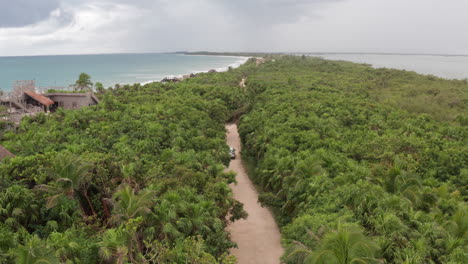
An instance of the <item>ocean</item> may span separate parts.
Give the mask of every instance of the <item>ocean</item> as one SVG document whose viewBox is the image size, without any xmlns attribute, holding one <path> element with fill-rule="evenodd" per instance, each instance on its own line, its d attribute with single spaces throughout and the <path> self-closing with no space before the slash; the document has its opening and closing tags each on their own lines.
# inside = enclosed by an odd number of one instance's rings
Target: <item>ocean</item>
<svg viewBox="0 0 468 264">
<path fill-rule="evenodd" d="M 10 91 L 15 80 L 35 80 L 36 87 L 43 89 L 54 87 L 67 87 L 76 81 L 80 73 L 85 72 L 91 76 L 93 82 L 101 82 L 106 87 L 122 84 L 144 83 L 160 80 L 167 76 L 175 76 L 206 71 L 211 69 L 224 70 L 229 66 L 236 67 L 246 61 L 247 57 L 213 56 L 195 56 L 179 54 L 158 54 L 118 54 L 84 55 L 38 56 L 12 57 L 0 57 L 0 90 L 5 91 Z M 310 53 L 306 55 L 317 56 L 332 60 L 343 60 L 370 64 L 374 67 L 378 68 L 382 67 L 409 70 L 424 74 L 430 74 L 449 79 L 463 79 L 468 78 L 468 56 L 420 55 L 356 54 L 342 53 Z"/>
<path fill-rule="evenodd" d="M 392 68 L 413 71 L 423 74 L 429 74 L 448 79 L 464 79 L 468 78 L 468 56 L 458 55 L 407 55 L 385 54 L 362 54 L 340 53 L 325 53 L 323 54 L 313 53 L 307 55 L 322 57 L 331 60 L 340 60 L 370 64 L 376 68 Z"/>
<path fill-rule="evenodd" d="M 71 55 L 49 56 L 2 57 L 0 57 L 0 90 L 10 92 L 15 80 L 35 80 L 36 87 L 43 89 L 50 87 L 67 87 L 76 81 L 80 73 L 84 72 L 90 75 L 93 82 L 101 82 L 106 87 L 123 84 L 145 83 L 160 80 L 168 76 L 175 76 L 206 71 L 211 69 L 226 70 L 229 66 L 236 67 L 247 61 L 247 57 L 211 56 L 195 56 L 179 54 L 103 54 L 99 55 Z"/>
</svg>

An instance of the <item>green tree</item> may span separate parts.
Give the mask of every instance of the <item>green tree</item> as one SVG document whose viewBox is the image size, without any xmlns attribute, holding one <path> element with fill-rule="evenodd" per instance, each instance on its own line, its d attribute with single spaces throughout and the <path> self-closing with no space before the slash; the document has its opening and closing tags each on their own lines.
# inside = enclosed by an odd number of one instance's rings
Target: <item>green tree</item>
<svg viewBox="0 0 468 264">
<path fill-rule="evenodd" d="M 201 202 L 196 204 L 191 204 L 186 208 L 186 212 L 184 216 L 178 222 L 179 227 L 185 234 L 190 235 L 194 235 L 198 234 L 205 235 L 209 234 L 212 230 L 208 225 L 213 218 L 211 212 L 214 207 L 210 202 L 206 201 Z"/>
<path fill-rule="evenodd" d="M 419 176 L 413 173 L 406 172 L 396 168 L 392 168 L 386 178 L 385 185 L 387 191 L 391 193 L 398 194 L 409 201 L 415 206 L 419 205 L 421 203 L 422 193 L 422 187 L 421 180 Z"/>
<path fill-rule="evenodd" d="M 468 241 L 468 207 L 465 203 L 460 203 L 456 212 L 452 215 L 450 219 L 445 222 L 445 228 L 449 231 L 451 235 L 457 238 L 463 239 Z"/>
<path fill-rule="evenodd" d="M 95 261 L 98 257 L 98 238 L 94 236 L 90 238 L 86 235 L 88 230 L 75 227 L 73 227 L 63 232 L 53 232 L 48 236 L 47 241 L 47 245 L 51 247 L 54 251 L 56 256 L 60 259 L 61 263 L 75 263 L 77 264 L 82 263 L 90 263 Z"/>
<path fill-rule="evenodd" d="M 320 239 L 319 245 L 317 249 L 312 249 L 301 243 L 297 242 L 289 249 L 285 257 L 286 263 L 297 264 L 354 264 L 381 263 L 378 259 L 375 258 L 378 250 L 378 246 L 364 235 L 361 229 L 353 225 L 339 225 L 338 229 L 327 233 L 321 238 L 315 235 L 315 239 Z"/>
<path fill-rule="evenodd" d="M 125 223 L 128 220 L 136 218 L 140 216 L 145 216 L 151 212 L 151 206 L 154 202 L 154 192 L 150 190 L 144 189 L 140 191 L 136 194 L 134 189 L 127 185 L 123 185 L 115 193 L 113 197 L 114 203 L 113 215 L 111 218 L 111 222 L 119 224 Z"/>
<path fill-rule="evenodd" d="M 180 206 L 180 203 L 174 203 L 165 199 L 156 205 L 151 215 L 152 224 L 155 229 L 154 233 L 159 234 L 157 238 L 168 241 L 174 241 L 181 236 L 181 232 L 177 229 L 177 222 L 178 218 L 177 213 L 177 207 Z"/>
<path fill-rule="evenodd" d="M 127 232 L 121 228 L 115 229 L 109 229 L 103 234 L 102 241 L 98 244 L 100 245 L 99 254 L 101 258 L 112 263 L 121 264 L 126 263 L 128 259 L 129 250 L 127 245 L 129 237 Z"/>
<path fill-rule="evenodd" d="M 39 219 L 39 208 L 37 200 L 34 194 L 31 190 L 19 185 L 14 185 L 4 189 L 0 193 L 0 221 L 6 225 L 12 228 L 17 229 L 22 226 L 28 228 L 30 224 L 36 223 Z"/>
<path fill-rule="evenodd" d="M 58 155 L 53 165 L 52 175 L 55 180 L 48 184 L 37 185 L 36 188 L 52 194 L 52 195 L 47 198 L 47 203 L 46 205 L 49 209 L 57 206 L 61 199 L 65 198 L 73 200 L 75 199 L 80 203 L 82 211 L 84 215 L 89 215 L 86 210 L 89 209 L 94 216 L 96 214 L 92 203 L 87 193 L 87 190 L 89 182 L 87 178 L 91 165 L 82 161 L 78 156 L 70 153 L 63 153 Z M 80 200 L 77 196 L 78 193 L 81 193 L 87 202 L 85 207 L 80 202 Z"/>
<path fill-rule="evenodd" d="M 93 83 L 92 84 L 90 75 L 85 73 L 81 73 L 79 76 L 78 80 L 75 83 L 74 88 L 75 86 L 75 91 L 91 91 Z"/>
<path fill-rule="evenodd" d="M 95 88 L 98 93 L 104 93 L 105 89 L 102 83 L 100 82 L 96 82 L 95 84 Z"/>
<path fill-rule="evenodd" d="M 15 263 L 20 264 L 50 264 L 59 263 L 59 261 L 55 255 L 53 250 L 44 243 L 40 238 L 36 236 L 31 236 L 33 237 L 28 238 L 24 245 L 21 245 L 12 251 L 12 254 L 15 258 Z"/>
</svg>

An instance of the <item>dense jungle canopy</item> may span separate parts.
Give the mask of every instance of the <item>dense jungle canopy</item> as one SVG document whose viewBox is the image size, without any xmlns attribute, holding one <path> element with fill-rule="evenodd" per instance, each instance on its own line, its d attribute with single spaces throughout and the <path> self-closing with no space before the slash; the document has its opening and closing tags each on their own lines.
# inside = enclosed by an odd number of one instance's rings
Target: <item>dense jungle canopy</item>
<svg viewBox="0 0 468 264">
<path fill-rule="evenodd" d="M 234 199 L 228 184 L 234 182 L 234 175 L 223 171 L 229 160 L 229 148 L 225 142 L 224 122 L 237 121 L 244 146 L 244 156 L 251 177 L 259 189 L 261 202 L 273 211 L 281 230 L 286 251 L 282 261 L 289 264 L 313 263 L 468 263 L 468 168 L 468 110 L 468 82 L 464 80 L 448 80 L 401 70 L 373 69 L 368 65 L 324 60 L 319 58 L 284 56 L 266 56 L 266 62 L 258 65 L 253 58 L 243 66 L 221 73 L 203 73 L 182 82 L 126 85 L 98 91 L 101 104 L 77 110 L 59 110 L 52 114 L 24 118 L 19 127 L 11 129 L 4 125 L 0 143 L 17 156 L 0 161 L 0 263 L 145 263 L 234 263 L 235 259 L 227 253 L 234 246 L 224 228 L 231 222 L 246 216 L 241 204 Z"/>
</svg>

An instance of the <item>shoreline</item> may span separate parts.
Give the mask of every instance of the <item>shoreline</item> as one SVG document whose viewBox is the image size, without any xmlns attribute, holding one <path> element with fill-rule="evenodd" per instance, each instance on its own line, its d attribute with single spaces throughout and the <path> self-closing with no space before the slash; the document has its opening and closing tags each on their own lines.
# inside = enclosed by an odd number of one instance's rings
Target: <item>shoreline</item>
<svg viewBox="0 0 468 264">
<path fill-rule="evenodd" d="M 231 66 L 234 70 L 235 69 L 245 64 L 252 57 L 242 56 L 236 56 L 216 55 L 212 55 L 198 54 L 200 55 L 192 54 L 181 54 L 175 53 L 176 55 L 187 56 L 196 56 L 217 57 L 230 57 L 230 58 L 234 57 L 240 59 L 234 63 L 230 64 L 225 67 L 221 67 L 208 69 L 204 70 L 193 71 L 182 74 L 176 75 L 168 75 L 161 80 L 153 80 L 139 83 L 140 85 L 144 85 L 156 82 L 158 83 L 165 79 L 166 78 L 173 78 L 182 79 L 183 77 L 184 76 L 192 74 L 207 73 L 211 70 L 215 70 L 217 72 L 224 72 L 228 70 Z"/>
<path fill-rule="evenodd" d="M 190 63 L 191 59 L 185 58 L 186 62 L 178 67 L 171 67 L 174 69 L 167 69 L 167 72 L 158 72 L 158 70 L 149 72 L 146 76 L 136 76 L 141 74 L 137 73 L 135 77 L 127 78 L 125 74 L 134 74 L 131 72 L 125 72 L 115 78 L 100 78 L 93 76 L 93 82 L 103 82 L 106 89 L 110 87 L 114 88 L 116 84 L 121 86 L 126 85 L 131 85 L 138 84 L 143 85 L 154 82 L 159 82 L 168 77 L 174 77 L 181 78 L 185 75 L 195 74 L 207 72 L 213 69 L 219 72 L 227 71 L 229 67 L 237 68 L 244 64 L 250 57 L 242 56 L 228 56 L 206 55 L 202 56 L 209 57 L 230 58 L 230 60 L 216 59 L 208 60 L 208 63 Z M 51 86 L 54 89 L 60 89 L 67 90 L 68 85 L 45 85 L 36 81 L 36 90 L 40 91 L 49 89 Z M 13 85 L 5 85 L 5 87 L 1 87 L 0 91 L 6 94 L 13 92 Z M 196 56 L 194 55 L 187 55 L 180 53 L 171 53 L 175 59 L 177 55 L 182 56 Z M 195 61 L 199 61 L 196 58 Z M 165 68 L 167 67 L 161 66 L 161 67 Z"/>
<path fill-rule="evenodd" d="M 358 64 L 365 64 L 374 69 L 391 69 L 412 72 L 422 75 L 435 77 L 447 80 L 454 80 L 463 81 L 468 79 L 468 72 L 465 68 L 461 68 L 458 64 L 466 64 L 468 61 L 466 56 L 453 56 L 431 55 L 410 55 L 388 54 L 349 54 L 339 53 L 333 54 L 329 53 L 327 54 L 303 54 L 306 56 L 320 58 L 329 61 L 343 61 Z M 435 62 L 432 58 L 438 58 Z"/>
</svg>

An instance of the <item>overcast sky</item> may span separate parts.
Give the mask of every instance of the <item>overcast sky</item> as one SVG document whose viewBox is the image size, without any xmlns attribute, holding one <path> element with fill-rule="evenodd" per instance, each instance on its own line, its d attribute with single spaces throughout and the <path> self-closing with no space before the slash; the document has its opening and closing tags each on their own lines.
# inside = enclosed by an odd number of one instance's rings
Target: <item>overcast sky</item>
<svg viewBox="0 0 468 264">
<path fill-rule="evenodd" d="M 218 51 L 272 51 L 344 52 L 425 53 L 454 54 L 468 54 L 468 0 L 0 0 L 0 56 L 25 55 L 140 52 L 163 52 L 184 50 L 193 51 L 201 50 Z"/>
</svg>

